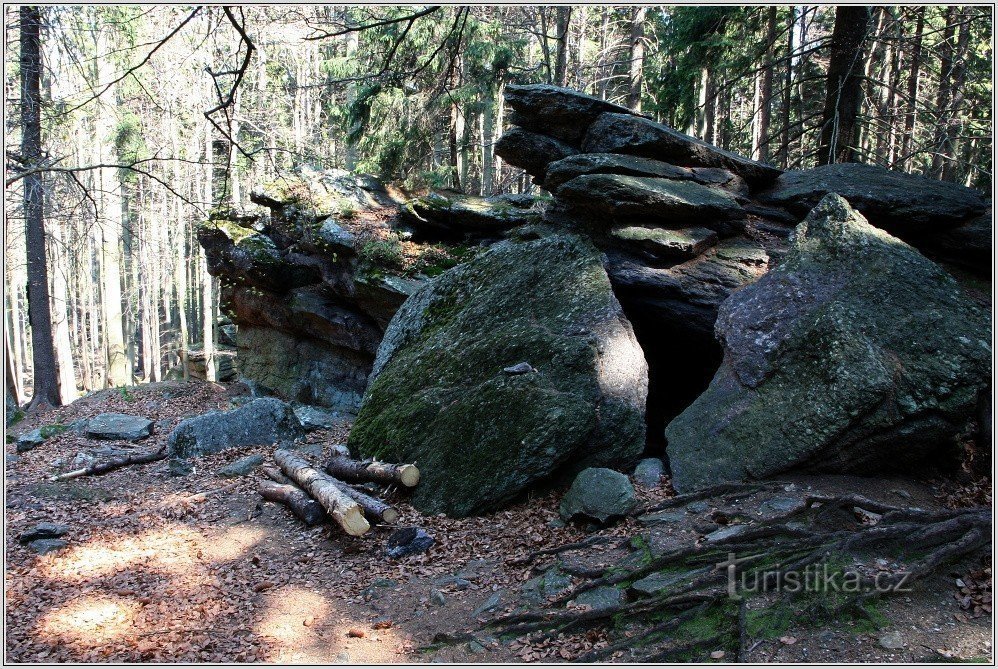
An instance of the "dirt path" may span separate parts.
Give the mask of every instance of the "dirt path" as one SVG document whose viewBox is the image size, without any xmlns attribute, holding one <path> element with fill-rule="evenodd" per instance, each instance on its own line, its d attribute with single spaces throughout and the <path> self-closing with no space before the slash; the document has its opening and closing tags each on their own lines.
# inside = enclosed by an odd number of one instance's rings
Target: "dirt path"
<svg viewBox="0 0 998 669">
<path fill-rule="evenodd" d="M 495 639 L 482 629 L 473 612 L 498 595 L 499 605 L 480 614 L 487 617 L 524 604 L 523 584 L 537 577 L 541 569 L 510 565 L 511 558 L 586 538 L 582 528 L 559 526 L 555 493 L 488 517 L 459 520 L 421 516 L 400 499 L 401 524 L 425 527 L 438 541 L 427 553 L 389 561 L 382 555 L 391 528 L 378 527 L 360 539 L 344 537 L 328 526 L 306 529 L 281 506 L 259 502 L 255 477 L 224 479 L 215 472 L 226 463 L 254 452 L 270 457 L 270 447 L 243 449 L 201 459 L 193 475 L 171 478 L 164 461 L 61 484 L 44 482 L 57 462 L 100 445 L 68 431 L 17 457 L 7 444 L 6 483 L 6 660 L 14 662 L 223 662 L 347 663 L 560 661 L 574 657 L 577 640 L 535 648 L 525 639 Z M 782 639 L 760 641 L 746 657 L 753 661 L 902 661 L 992 657 L 989 616 L 962 619 L 953 576 L 944 573 L 885 609 L 886 627 L 875 631 L 788 629 Z M 182 417 L 229 406 L 235 392 L 220 385 L 166 383 L 125 392 L 107 391 L 16 425 L 13 434 L 114 410 L 157 419 L 157 432 L 140 446 L 155 449 Z M 641 533 L 658 547 L 696 540 L 717 525 L 717 513 L 756 513 L 765 499 L 735 500 L 740 509 L 718 509 L 708 504 L 673 523 L 646 524 L 633 518 L 601 533 L 621 539 Z M 828 478 L 787 480 L 787 495 L 806 490 L 858 489 L 864 494 L 934 504 L 931 488 L 917 482 Z M 67 548 L 40 556 L 16 542 L 19 534 L 42 520 L 68 524 Z M 625 560 L 632 549 L 615 540 L 599 547 L 564 554 L 560 566 L 568 568 Z M 348 424 L 310 435 L 309 441 L 328 454 L 332 444 L 343 441 Z M 887 650 L 880 641 L 886 632 L 899 632 L 903 647 Z M 643 502 L 664 497 L 666 491 L 638 489 Z M 432 643 L 465 630 L 476 634 L 452 643 Z M 197 503 L 189 496 L 230 487 Z M 597 634 L 581 644 L 606 643 Z"/>
</svg>

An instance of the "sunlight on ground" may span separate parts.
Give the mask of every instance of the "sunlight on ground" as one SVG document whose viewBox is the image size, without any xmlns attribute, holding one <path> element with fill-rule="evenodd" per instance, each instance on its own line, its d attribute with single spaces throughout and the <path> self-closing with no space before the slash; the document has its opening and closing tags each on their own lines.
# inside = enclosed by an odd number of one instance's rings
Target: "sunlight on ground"
<svg viewBox="0 0 998 669">
<path fill-rule="evenodd" d="M 134 631 L 133 624 L 139 605 L 135 602 L 116 597 L 106 596 L 87 596 L 68 603 L 46 614 L 39 622 L 38 628 L 41 633 L 57 637 L 67 643 L 80 643 L 91 645 L 118 639 Z"/>
<path fill-rule="evenodd" d="M 374 663 L 399 662 L 399 657 L 396 653 L 400 640 L 392 629 L 372 630 L 368 621 L 345 618 L 331 605 L 329 600 L 316 592 L 297 587 L 285 587 L 268 593 L 263 605 L 264 614 L 255 631 L 261 636 L 269 639 L 275 645 L 264 661 L 283 663 L 330 663 L 342 652 L 348 652 L 351 662 Z M 364 630 L 364 638 L 350 638 L 347 633 L 352 629 Z"/>
<path fill-rule="evenodd" d="M 42 566 L 42 576 L 72 583 L 77 583 L 122 572 L 130 568 L 139 567 L 147 571 L 154 571 L 174 575 L 185 575 L 196 561 L 221 562 L 235 559 L 261 540 L 267 533 L 262 528 L 232 527 L 215 536 L 207 537 L 181 524 L 169 524 L 159 529 L 146 531 L 137 535 L 115 535 L 92 540 L 80 546 L 74 546 L 58 557 Z"/>
</svg>

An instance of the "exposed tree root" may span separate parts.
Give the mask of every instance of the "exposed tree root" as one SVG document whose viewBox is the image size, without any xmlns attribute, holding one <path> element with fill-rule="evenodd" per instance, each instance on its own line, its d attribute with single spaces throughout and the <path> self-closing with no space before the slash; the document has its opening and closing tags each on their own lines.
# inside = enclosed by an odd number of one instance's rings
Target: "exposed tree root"
<svg viewBox="0 0 998 669">
<path fill-rule="evenodd" d="M 581 655 L 576 662 L 603 661 L 629 648 L 629 662 L 689 661 L 705 650 L 724 650 L 726 658 L 740 660 L 753 640 L 747 624 L 747 600 L 762 593 L 779 593 L 778 605 L 791 606 L 795 614 L 811 620 L 870 617 L 867 608 L 871 601 L 936 572 L 939 568 L 990 544 L 992 516 L 990 509 L 978 508 L 933 511 L 889 506 L 854 494 L 837 497 L 810 496 L 789 513 L 749 526 L 725 539 L 699 544 L 668 552 L 632 569 L 617 569 L 581 584 L 554 600 L 550 609 L 498 617 L 488 625 L 502 634 L 540 633 L 538 640 L 585 628 L 607 625 L 625 619 L 648 625 L 644 631 Z M 561 608 L 584 592 L 603 586 L 623 587 L 660 570 L 673 577 L 672 583 L 652 596 L 601 609 Z M 814 574 L 814 590 L 785 591 L 779 587 L 788 575 Z M 525 565 L 541 555 L 549 555 L 606 542 L 593 539 L 535 553 L 517 561 Z M 764 485 L 738 486 L 726 484 L 712 489 L 714 495 L 742 495 L 764 489 Z M 864 558 L 889 557 L 903 566 L 894 573 L 865 566 Z M 828 573 L 833 580 L 849 581 L 849 589 L 829 588 Z M 826 579 L 819 587 L 818 567 Z M 692 495 L 675 505 L 690 503 Z"/>
</svg>

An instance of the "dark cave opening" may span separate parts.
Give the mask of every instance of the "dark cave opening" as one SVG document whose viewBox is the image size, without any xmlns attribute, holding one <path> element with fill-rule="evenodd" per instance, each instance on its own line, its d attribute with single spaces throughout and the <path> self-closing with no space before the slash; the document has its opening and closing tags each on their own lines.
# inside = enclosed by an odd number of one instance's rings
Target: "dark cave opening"
<svg viewBox="0 0 998 669">
<path fill-rule="evenodd" d="M 647 436 L 646 455 L 664 458 L 667 462 L 664 430 L 667 424 L 691 404 L 708 386 L 721 362 L 722 351 L 712 332 L 713 318 L 704 318 L 702 311 L 683 313 L 690 310 L 690 305 L 624 296 L 618 296 L 626 315 L 630 321 L 649 367 L 649 384 L 646 411 Z"/>
</svg>

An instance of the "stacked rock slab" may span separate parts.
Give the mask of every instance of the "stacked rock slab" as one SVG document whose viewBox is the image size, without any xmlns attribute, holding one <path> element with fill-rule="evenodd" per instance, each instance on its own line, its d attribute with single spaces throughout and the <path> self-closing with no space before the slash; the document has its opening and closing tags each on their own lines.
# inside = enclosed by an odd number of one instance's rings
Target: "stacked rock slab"
<svg viewBox="0 0 998 669">
<path fill-rule="evenodd" d="M 525 170 L 555 197 L 544 215 L 547 221 L 586 232 L 606 253 L 606 266 L 616 292 L 641 341 L 651 368 L 649 415 L 675 416 L 705 388 L 722 355 L 712 333 L 720 304 L 732 294 L 759 279 L 782 259 L 791 230 L 828 192 L 839 193 L 877 225 L 932 257 L 956 263 L 985 274 L 990 272 L 992 225 L 988 202 L 974 189 L 866 165 L 835 165 L 788 173 L 716 147 L 619 106 L 575 91 L 546 85 L 525 85 L 505 88 L 514 126 L 497 142 L 496 151 L 504 160 Z"/>
<path fill-rule="evenodd" d="M 209 272 L 220 278 L 221 305 L 236 327 L 238 374 L 263 392 L 272 392 L 288 400 L 356 413 L 385 327 L 406 297 L 430 277 L 461 259 L 456 254 L 467 254 L 467 246 L 503 236 L 510 228 L 537 219 L 531 196 L 505 196 L 489 199 L 450 193 L 433 194 L 404 204 L 393 199 L 381 184 L 369 177 L 334 170 L 321 172 L 304 169 L 252 191 L 251 199 L 259 208 L 253 211 L 216 211 L 197 233 L 205 250 Z M 399 267 L 401 240 L 418 238 L 432 240 L 419 268 Z M 355 224 L 356 219 L 375 213 L 375 223 Z"/>
<path fill-rule="evenodd" d="M 501 138 L 495 150 L 505 160 L 526 170 L 555 197 L 545 216 L 547 222 L 585 232 L 605 251 L 605 265 L 615 290 L 641 342 L 651 368 L 649 427 L 660 435 L 666 418 L 675 415 L 702 391 L 720 360 L 720 350 L 712 336 L 718 305 L 734 291 L 758 279 L 781 254 L 794 219 L 752 200 L 754 192 L 769 187 L 781 171 L 715 147 L 617 105 L 571 90 L 543 85 L 506 87 L 506 101 L 513 111 L 512 122 L 519 124 Z M 536 148 L 553 142 L 558 150 Z"/>
<path fill-rule="evenodd" d="M 724 347 L 724 362 L 704 394 L 667 426 L 666 435 L 675 488 L 682 493 L 729 480 L 762 479 L 793 469 L 864 473 L 913 468 L 927 457 L 947 455 L 989 397 L 991 334 L 988 316 L 965 296 L 954 279 L 910 246 L 870 224 L 840 196 L 832 194 L 824 197 L 795 231 L 792 248 L 781 265 L 722 304 L 716 332 Z"/>
</svg>

